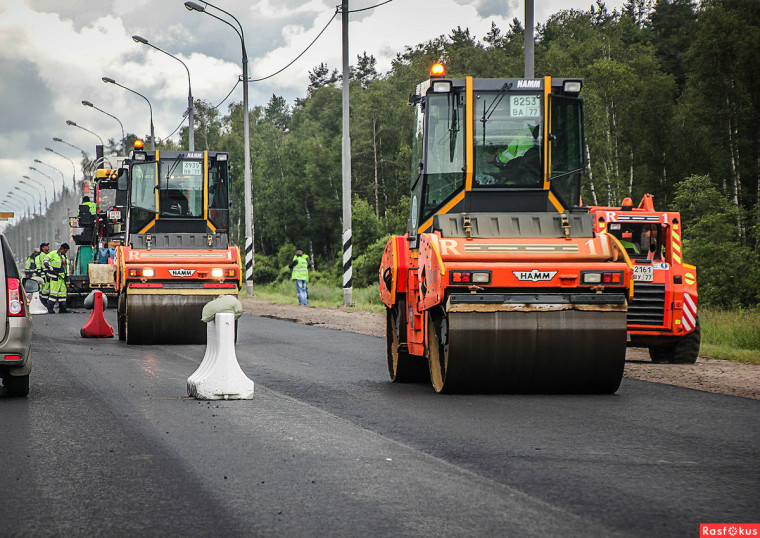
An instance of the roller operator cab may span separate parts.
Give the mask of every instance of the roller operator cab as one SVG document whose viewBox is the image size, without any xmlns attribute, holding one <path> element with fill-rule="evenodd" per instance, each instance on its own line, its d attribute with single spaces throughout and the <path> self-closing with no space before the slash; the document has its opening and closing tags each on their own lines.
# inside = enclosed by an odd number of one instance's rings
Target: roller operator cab
<svg viewBox="0 0 760 538">
<path fill-rule="evenodd" d="M 632 264 L 616 237 L 596 233 L 586 208 L 577 207 L 584 163 L 582 81 L 577 79 L 451 79 L 431 77 L 410 96 L 415 118 L 411 182 L 411 212 L 407 235 L 389 239 L 380 268 L 381 297 L 387 308 L 388 367 L 391 379 L 397 382 L 429 379 L 437 392 L 615 392 L 621 380 L 625 358 L 627 302 L 632 291 Z"/>
<path fill-rule="evenodd" d="M 124 227 L 125 244 L 117 249 L 115 286 L 119 293 L 118 316 L 120 337 L 130 343 L 205 343 L 206 329 L 201 319 L 202 307 L 221 293 L 237 295 L 242 282 L 242 267 L 238 248 L 228 244 L 230 181 L 228 154 L 208 151 L 147 151 L 137 148 L 125 162 L 125 171 L 119 175 L 115 204 L 126 208 Z"/>
<path fill-rule="evenodd" d="M 627 319 L 629 336 L 627 345 L 635 347 L 647 347 L 653 362 L 695 363 L 698 357 L 701 339 L 697 308 L 698 300 L 696 267 L 684 262 L 682 251 L 682 222 L 679 212 L 656 211 L 652 194 L 645 194 L 638 207 L 633 207 L 632 199 L 626 198 L 620 207 L 589 207 L 590 212 L 594 217 L 594 224 L 597 232 L 613 234 L 626 249 L 633 263 L 634 275 L 634 297 L 629 306 Z"/>
</svg>

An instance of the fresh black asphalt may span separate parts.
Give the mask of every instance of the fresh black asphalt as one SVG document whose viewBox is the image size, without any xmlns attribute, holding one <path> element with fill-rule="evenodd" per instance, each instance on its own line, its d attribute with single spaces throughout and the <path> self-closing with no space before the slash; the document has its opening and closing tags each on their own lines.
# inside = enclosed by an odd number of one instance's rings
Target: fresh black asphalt
<svg viewBox="0 0 760 538">
<path fill-rule="evenodd" d="M 203 359 L 204 346 L 128 346 L 117 339 L 83 339 L 78 335 L 88 313 L 36 317 L 30 397 L 26 399 L 0 398 L 0 492 L 0 536 L 389 536 L 612 536 L 696 536 L 701 522 L 760 522 L 759 401 L 625 379 L 616 396 L 537 395 L 438 395 L 427 385 L 399 385 L 388 382 L 384 339 L 248 315 L 241 318 L 236 354 L 243 371 L 256 383 L 253 401 L 198 401 L 187 398 L 186 381 Z M 106 316 L 115 327 L 113 309 Z"/>
</svg>

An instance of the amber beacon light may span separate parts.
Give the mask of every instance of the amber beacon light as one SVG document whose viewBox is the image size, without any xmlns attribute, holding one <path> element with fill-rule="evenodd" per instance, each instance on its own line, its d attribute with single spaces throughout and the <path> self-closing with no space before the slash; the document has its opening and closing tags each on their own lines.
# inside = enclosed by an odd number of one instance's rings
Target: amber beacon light
<svg viewBox="0 0 760 538">
<path fill-rule="evenodd" d="M 436 63 L 432 65 L 430 72 L 430 78 L 440 78 L 445 76 L 445 66 L 441 63 Z"/>
</svg>

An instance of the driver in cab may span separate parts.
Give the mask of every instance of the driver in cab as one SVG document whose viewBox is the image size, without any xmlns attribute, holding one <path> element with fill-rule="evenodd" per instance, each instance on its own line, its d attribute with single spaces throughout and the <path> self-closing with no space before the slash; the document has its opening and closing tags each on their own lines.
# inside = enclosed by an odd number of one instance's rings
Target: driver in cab
<svg viewBox="0 0 760 538">
<path fill-rule="evenodd" d="M 485 155 L 486 163 L 497 169 L 492 183 L 513 186 L 535 186 L 541 176 L 540 145 L 538 139 L 540 132 L 540 125 L 528 125 L 514 136 L 506 146 L 494 153 Z"/>
</svg>

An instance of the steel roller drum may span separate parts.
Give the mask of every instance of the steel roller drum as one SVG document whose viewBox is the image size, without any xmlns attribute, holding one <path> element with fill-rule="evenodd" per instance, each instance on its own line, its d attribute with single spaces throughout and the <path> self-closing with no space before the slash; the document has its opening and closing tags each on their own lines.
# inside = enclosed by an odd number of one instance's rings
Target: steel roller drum
<svg viewBox="0 0 760 538">
<path fill-rule="evenodd" d="M 431 316 L 429 325 L 431 377 L 436 390 L 442 392 L 614 393 L 619 387 L 623 374 L 626 349 L 626 311 L 617 312 L 574 309 L 560 309 L 547 311 L 449 312 L 445 317 L 434 322 Z"/>
<path fill-rule="evenodd" d="M 211 295 L 172 294 L 128 294 L 126 306 L 127 317 L 126 330 L 126 339 L 128 344 L 205 344 L 207 333 L 206 325 L 201 319 L 202 308 L 215 297 Z"/>
</svg>

